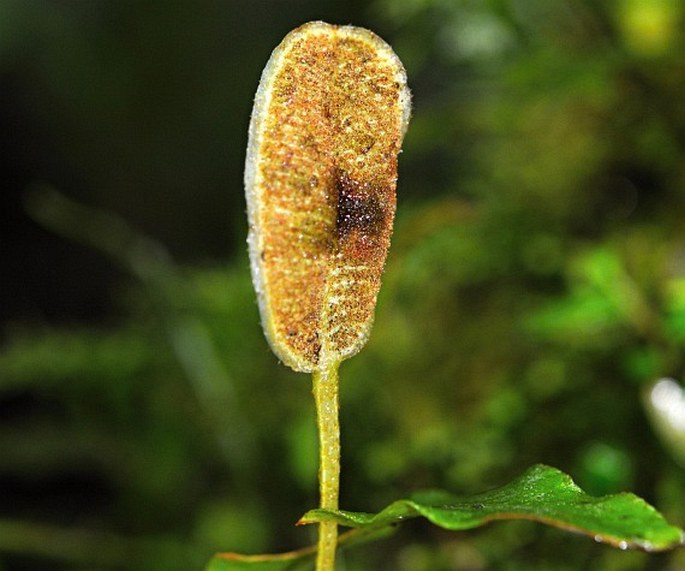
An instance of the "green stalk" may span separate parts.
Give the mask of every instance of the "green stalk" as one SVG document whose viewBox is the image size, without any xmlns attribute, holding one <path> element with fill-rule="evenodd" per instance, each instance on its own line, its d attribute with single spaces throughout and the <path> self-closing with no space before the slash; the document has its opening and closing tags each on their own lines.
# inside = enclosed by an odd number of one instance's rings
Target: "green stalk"
<svg viewBox="0 0 685 571">
<path fill-rule="evenodd" d="M 313 391 L 316 407 L 319 438 L 319 454 L 320 458 L 319 471 L 320 505 L 321 509 L 338 510 L 340 464 L 340 445 L 338 373 L 339 362 L 335 361 L 324 365 L 321 370 L 313 372 Z M 334 571 L 338 532 L 336 521 L 320 522 L 316 567 L 317 571 Z"/>
</svg>

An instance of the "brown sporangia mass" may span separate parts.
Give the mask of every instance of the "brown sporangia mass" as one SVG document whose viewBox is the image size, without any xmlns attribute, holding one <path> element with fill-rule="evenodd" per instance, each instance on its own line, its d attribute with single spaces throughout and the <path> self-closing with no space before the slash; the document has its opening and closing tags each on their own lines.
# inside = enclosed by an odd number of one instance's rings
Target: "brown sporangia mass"
<svg viewBox="0 0 685 571">
<path fill-rule="evenodd" d="M 272 55 L 264 71 L 255 100 L 248 146 L 245 178 L 250 228 L 249 238 L 251 265 L 265 331 L 272 347 L 282 361 L 296 370 L 310 372 L 355 354 L 365 343 L 371 326 L 381 275 L 390 243 L 396 200 L 397 158 L 409 118 L 410 97 L 402 64 L 385 42 L 368 30 L 311 22 L 291 32 Z"/>
</svg>

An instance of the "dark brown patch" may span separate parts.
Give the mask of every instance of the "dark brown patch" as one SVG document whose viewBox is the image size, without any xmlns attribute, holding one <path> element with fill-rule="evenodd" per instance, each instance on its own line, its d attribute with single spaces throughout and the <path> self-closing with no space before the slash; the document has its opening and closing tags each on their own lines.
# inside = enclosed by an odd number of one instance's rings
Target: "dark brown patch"
<svg viewBox="0 0 685 571">
<path fill-rule="evenodd" d="M 336 218 L 335 229 L 336 237 L 342 241 L 346 239 L 355 231 L 360 233 L 368 238 L 372 238 L 380 234 L 385 224 L 386 218 L 386 213 L 379 199 L 379 189 L 369 183 L 359 183 L 350 179 L 345 173 L 338 173 L 335 178 L 336 188 Z"/>
</svg>

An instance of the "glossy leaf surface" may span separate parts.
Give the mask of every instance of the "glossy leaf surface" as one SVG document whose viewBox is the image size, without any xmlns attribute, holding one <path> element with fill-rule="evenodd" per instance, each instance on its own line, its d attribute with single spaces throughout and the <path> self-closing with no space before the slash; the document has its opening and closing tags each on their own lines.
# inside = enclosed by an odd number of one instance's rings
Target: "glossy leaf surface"
<svg viewBox="0 0 685 571">
<path fill-rule="evenodd" d="M 451 530 L 463 530 L 477 527 L 496 520 L 526 519 L 589 535 L 599 542 L 604 542 L 622 549 L 633 548 L 654 551 L 669 549 L 683 544 L 683 530 L 671 525 L 651 506 L 633 494 L 627 493 L 598 497 L 589 496 L 575 484 L 569 476 L 551 467 L 536 465 L 512 482 L 500 488 L 480 494 L 466 497 L 453 495 L 442 491 L 430 491 L 418 493 L 408 500 L 398 500 L 377 514 L 312 510 L 302 518 L 302 523 L 310 523 L 332 518 L 342 525 L 357 527 L 380 527 L 394 524 L 406 519 L 421 516 L 441 527 Z"/>
<path fill-rule="evenodd" d="M 341 537 L 341 546 L 376 539 L 391 533 L 399 522 L 422 516 L 441 528 L 455 531 L 476 528 L 493 521 L 519 519 L 532 520 L 556 527 L 589 535 L 595 540 L 623 549 L 635 548 L 650 551 L 661 551 L 684 545 L 684 532 L 680 528 L 670 525 L 659 512 L 640 498 L 630 493 L 596 497 L 588 495 L 574 483 L 570 477 L 557 469 L 542 465 L 535 465 L 518 478 L 505 486 L 480 494 L 469 496 L 458 496 L 442 491 L 426 491 L 415 494 L 409 499 L 396 501 L 377 514 L 341 511 L 333 512 L 318 509 L 307 512 L 299 522 L 303 524 L 334 520 L 341 525 L 356 528 Z M 309 568 L 313 560 L 313 547 L 281 555 L 245 556 L 234 554 L 218 554 L 205 571 L 237 571 L 241 569 L 256 571 L 293 571 Z"/>
</svg>

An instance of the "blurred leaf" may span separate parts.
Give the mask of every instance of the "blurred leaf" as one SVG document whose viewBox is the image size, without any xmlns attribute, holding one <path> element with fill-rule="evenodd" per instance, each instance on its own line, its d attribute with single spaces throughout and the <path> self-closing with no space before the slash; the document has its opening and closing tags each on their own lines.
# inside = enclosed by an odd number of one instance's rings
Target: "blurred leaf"
<svg viewBox="0 0 685 571">
<path fill-rule="evenodd" d="M 298 552 L 276 555 L 252 556 L 243 556 L 235 554 L 221 554 L 214 557 L 205 571 L 231 571 L 243 569 L 249 569 L 255 571 L 293 571 L 311 568 L 314 558 L 314 553 L 308 551 L 306 554 Z"/>
<path fill-rule="evenodd" d="M 613 493 L 622 489 L 632 488 L 634 480 L 634 468 L 627 452 L 622 449 L 605 442 L 596 441 L 589 444 L 580 456 L 580 466 L 581 474 L 578 479 L 583 483 L 583 487 L 593 495 Z"/>
<path fill-rule="evenodd" d="M 666 303 L 667 303 L 665 320 L 669 335 L 672 340 L 681 342 L 685 341 L 685 278 L 671 280 L 667 285 L 667 296 Z"/>
<path fill-rule="evenodd" d="M 654 317 L 651 310 L 638 286 L 628 273 L 617 249 L 609 245 L 603 245 L 589 251 L 581 253 L 569 265 L 567 278 L 569 290 L 568 295 L 559 299 L 534 313 L 526 320 L 529 327 L 538 334 L 559 340 L 593 345 L 599 335 L 603 336 L 620 328 L 627 328 L 639 332 L 648 331 L 653 325 Z"/>
<path fill-rule="evenodd" d="M 236 571 L 242 569 L 249 569 L 253 571 L 295 571 L 313 568 L 316 546 L 310 546 L 295 551 L 278 554 L 252 555 L 243 555 L 235 553 L 219 553 L 210 562 L 205 571 Z M 342 549 L 385 538 L 395 532 L 391 526 L 375 527 L 356 529 L 341 535 L 338 541 L 338 546 Z"/>
<path fill-rule="evenodd" d="M 661 56 L 671 48 L 677 35 L 679 16 L 678 3 L 667 0 L 624 0 L 619 3 L 618 18 L 621 33 L 628 48 L 639 56 Z"/>
<path fill-rule="evenodd" d="M 191 569 L 197 565 L 199 551 L 192 545 L 163 534 L 148 537 L 122 536 L 104 530 L 69 528 L 46 524 L 0 518 L 0 554 L 10 553 L 48 560 L 52 562 L 42 568 L 56 568 L 55 561 L 67 563 L 81 569 L 143 569 L 150 571 L 174 568 Z"/>
<path fill-rule="evenodd" d="M 338 511 L 312 510 L 303 515 L 301 523 L 312 523 L 332 519 L 343 525 L 360 528 L 389 526 L 411 518 L 422 516 L 438 526 L 451 530 L 464 530 L 478 527 L 495 520 L 527 519 L 592 536 L 596 542 L 604 542 L 622 549 L 637 548 L 649 551 L 666 550 L 683 544 L 683 531 L 671 525 L 651 506 L 635 495 L 627 493 L 593 498 L 584 492 L 565 474 L 553 468 L 542 465 L 535 465 L 514 481 L 500 488 L 484 493 L 466 497 L 457 496 L 441 491 L 428 491 L 415 494 L 412 499 L 395 502 L 377 514 Z"/>
</svg>

